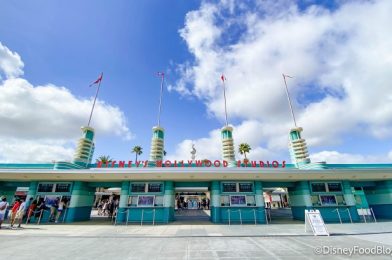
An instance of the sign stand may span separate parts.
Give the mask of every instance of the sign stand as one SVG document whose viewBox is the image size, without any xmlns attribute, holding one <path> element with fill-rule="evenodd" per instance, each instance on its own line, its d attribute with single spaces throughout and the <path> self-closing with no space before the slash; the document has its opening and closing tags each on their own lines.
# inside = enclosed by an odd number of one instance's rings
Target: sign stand
<svg viewBox="0 0 392 260">
<path fill-rule="evenodd" d="M 323 235 L 328 236 L 330 235 L 327 229 L 319 210 L 305 210 L 305 232 L 309 231 L 307 230 L 309 225 L 312 231 L 315 236 L 321 236 Z"/>
</svg>

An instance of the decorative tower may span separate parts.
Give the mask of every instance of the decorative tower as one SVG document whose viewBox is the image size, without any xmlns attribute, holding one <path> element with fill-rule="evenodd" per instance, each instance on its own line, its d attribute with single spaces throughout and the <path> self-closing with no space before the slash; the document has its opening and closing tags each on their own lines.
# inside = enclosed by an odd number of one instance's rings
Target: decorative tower
<svg viewBox="0 0 392 260">
<path fill-rule="evenodd" d="M 223 160 L 227 161 L 229 167 L 233 167 L 236 165 L 234 147 L 233 134 L 232 136 L 233 129 L 232 127 L 228 125 L 226 100 L 225 85 L 226 77 L 222 74 L 221 78 L 223 87 L 224 100 L 225 110 L 225 126 L 221 129 L 222 145 L 222 154 Z"/>
<path fill-rule="evenodd" d="M 229 167 L 234 167 L 236 164 L 234 146 L 233 138 L 232 136 L 233 128 L 230 126 L 226 126 L 221 129 L 222 145 L 222 154 L 223 160 L 227 161 Z"/>
<path fill-rule="evenodd" d="M 81 128 L 83 133 L 82 137 L 79 139 L 75 155 L 72 162 L 77 165 L 88 168 L 86 167 L 91 163 L 94 152 L 94 150 L 95 146 L 93 141 L 94 137 L 94 129 L 90 127 L 86 126 L 85 126 Z"/>
<path fill-rule="evenodd" d="M 301 168 L 305 165 L 310 163 L 311 161 L 310 162 L 307 146 L 305 139 L 301 139 L 301 133 L 303 129 L 301 127 L 297 127 L 290 130 L 289 139 L 290 140 L 289 145 L 291 159 L 293 163 L 297 168 Z"/>
<path fill-rule="evenodd" d="M 150 161 L 152 165 L 155 165 L 156 161 L 161 161 L 163 160 L 164 152 L 164 129 L 159 126 L 156 126 L 152 128 L 153 134 L 151 144 L 151 148 L 149 161 Z"/>
<path fill-rule="evenodd" d="M 297 126 L 292 106 L 290 97 L 287 86 L 286 77 L 291 78 L 293 77 L 283 74 L 282 75 L 284 80 L 286 93 L 289 105 L 295 127 L 290 130 L 289 137 L 289 148 L 291 159 L 296 168 L 303 169 L 322 169 L 327 168 L 326 163 L 324 162 L 311 163 L 311 161 L 309 157 L 307 145 L 305 140 L 301 136 L 301 132 L 303 131 L 302 127 Z"/>
<path fill-rule="evenodd" d="M 159 106 L 158 115 L 158 125 L 152 128 L 153 134 L 152 138 L 150 155 L 149 160 L 149 165 L 152 166 L 156 165 L 157 160 L 158 161 L 162 161 L 163 160 L 164 152 L 164 130 L 160 125 L 160 119 L 162 103 L 163 86 L 164 78 L 164 73 L 162 72 L 158 72 L 156 76 L 161 77 L 160 92 Z"/>
</svg>

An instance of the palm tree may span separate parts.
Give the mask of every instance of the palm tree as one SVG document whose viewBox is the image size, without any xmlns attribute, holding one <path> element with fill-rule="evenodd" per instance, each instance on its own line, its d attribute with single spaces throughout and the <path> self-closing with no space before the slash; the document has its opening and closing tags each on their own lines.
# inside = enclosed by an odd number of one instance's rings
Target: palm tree
<svg viewBox="0 0 392 260">
<path fill-rule="evenodd" d="M 108 156 L 103 155 L 101 156 L 95 161 L 100 162 L 103 164 L 109 163 L 112 162 L 112 158 L 111 160 L 110 156 L 106 155 Z"/>
<path fill-rule="evenodd" d="M 249 153 L 251 149 L 250 145 L 246 143 L 241 143 L 239 146 L 239 151 L 242 156 L 243 153 L 245 157 L 244 161 L 248 161 L 247 156 L 246 158 L 246 153 Z"/>
<path fill-rule="evenodd" d="M 143 152 L 142 151 L 143 148 L 140 146 L 134 146 L 132 150 L 132 153 L 136 153 L 134 154 L 136 155 L 135 162 L 137 162 L 137 158 L 139 154 L 140 156 Z"/>
</svg>

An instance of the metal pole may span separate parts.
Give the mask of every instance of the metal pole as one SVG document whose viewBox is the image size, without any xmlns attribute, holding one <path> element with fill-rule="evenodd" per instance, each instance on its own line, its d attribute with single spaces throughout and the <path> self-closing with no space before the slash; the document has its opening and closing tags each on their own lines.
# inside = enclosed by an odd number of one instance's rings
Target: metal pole
<svg viewBox="0 0 392 260">
<path fill-rule="evenodd" d="M 257 225 L 256 216 L 256 210 L 254 209 L 253 208 L 254 218 L 255 225 Z"/>
<path fill-rule="evenodd" d="M 43 209 L 41 209 L 41 210 L 38 222 L 37 224 L 39 225 L 40 223 L 43 212 Z"/>
<path fill-rule="evenodd" d="M 337 212 L 340 223 L 341 225 L 342 223 L 341 217 L 339 211 L 339 210 L 337 207 L 336 212 Z"/>
<path fill-rule="evenodd" d="M 228 126 L 227 111 L 226 99 L 225 86 L 225 79 L 223 75 L 222 76 L 222 80 L 223 88 L 224 96 L 225 112 L 225 118 L 226 126 Z"/>
<path fill-rule="evenodd" d="M 127 212 L 126 225 L 127 226 L 128 225 L 129 217 L 129 211 L 131 210 L 127 209 L 126 212 Z"/>
<path fill-rule="evenodd" d="M 353 223 L 351 215 L 349 208 L 347 208 L 348 214 L 349 214 L 350 222 Z"/>
<path fill-rule="evenodd" d="M 32 210 L 30 209 L 29 209 L 26 221 L 26 226 L 28 223 L 30 218 L 30 214 Z"/>
<path fill-rule="evenodd" d="M 367 223 L 366 218 L 362 207 L 361 209 L 362 215 L 365 223 Z"/>
<path fill-rule="evenodd" d="M 141 222 L 141 227 L 143 224 L 144 210 L 145 209 L 142 209 L 142 213 Z"/>
<path fill-rule="evenodd" d="M 161 78 L 160 93 L 159 105 L 158 118 L 158 126 L 160 126 L 160 116 L 161 112 L 162 100 L 163 89 L 164 73 L 162 72 L 158 72 L 158 76 L 162 77 Z"/>
<path fill-rule="evenodd" d="M 266 209 L 265 212 L 266 224 L 269 224 L 267 213 Z"/>
<path fill-rule="evenodd" d="M 370 208 L 370 210 L 374 219 L 375 223 L 377 223 L 377 222 L 374 212 L 372 208 Z"/>
<path fill-rule="evenodd" d="M 98 86 L 94 100 L 92 108 L 89 119 L 88 124 L 88 128 L 90 125 L 90 121 L 91 123 L 92 116 L 96 101 L 99 91 L 102 79 L 103 73 L 101 73 L 100 79 L 101 79 L 98 84 Z"/>
<path fill-rule="evenodd" d="M 66 222 L 65 221 L 66 216 L 68 208 L 66 206 L 63 216 L 62 223 Z"/>
<path fill-rule="evenodd" d="M 229 226 L 231 225 L 231 221 L 230 218 L 231 220 L 230 213 L 230 209 L 228 209 L 229 222 Z"/>
<path fill-rule="evenodd" d="M 155 209 L 153 209 L 153 227 L 155 224 Z"/>
<path fill-rule="evenodd" d="M 288 101 L 290 108 L 294 123 L 295 127 L 297 127 L 297 126 L 293 110 L 290 97 L 288 90 L 286 79 L 286 77 L 292 78 L 293 77 L 283 74 L 282 75 L 284 80 L 286 93 Z"/>
<path fill-rule="evenodd" d="M 242 226 L 242 217 L 241 210 L 239 210 L 240 219 L 240 223 Z"/>
</svg>

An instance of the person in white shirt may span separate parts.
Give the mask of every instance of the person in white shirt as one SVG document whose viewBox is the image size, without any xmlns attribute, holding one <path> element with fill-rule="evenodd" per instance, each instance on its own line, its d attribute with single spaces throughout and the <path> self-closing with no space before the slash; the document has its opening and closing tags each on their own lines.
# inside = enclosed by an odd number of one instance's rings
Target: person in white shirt
<svg viewBox="0 0 392 260">
<path fill-rule="evenodd" d="M 22 220 L 23 222 L 23 217 L 25 213 L 26 209 L 26 202 L 23 200 L 21 200 L 22 203 L 20 205 L 18 210 L 16 214 L 16 218 L 18 221 L 18 228 L 22 227 L 21 226 Z"/>
<path fill-rule="evenodd" d="M 6 197 L 2 197 L 0 203 L 0 228 L 1 230 L 1 226 L 4 220 L 7 209 L 9 205 L 7 201 L 6 202 Z"/>
</svg>

